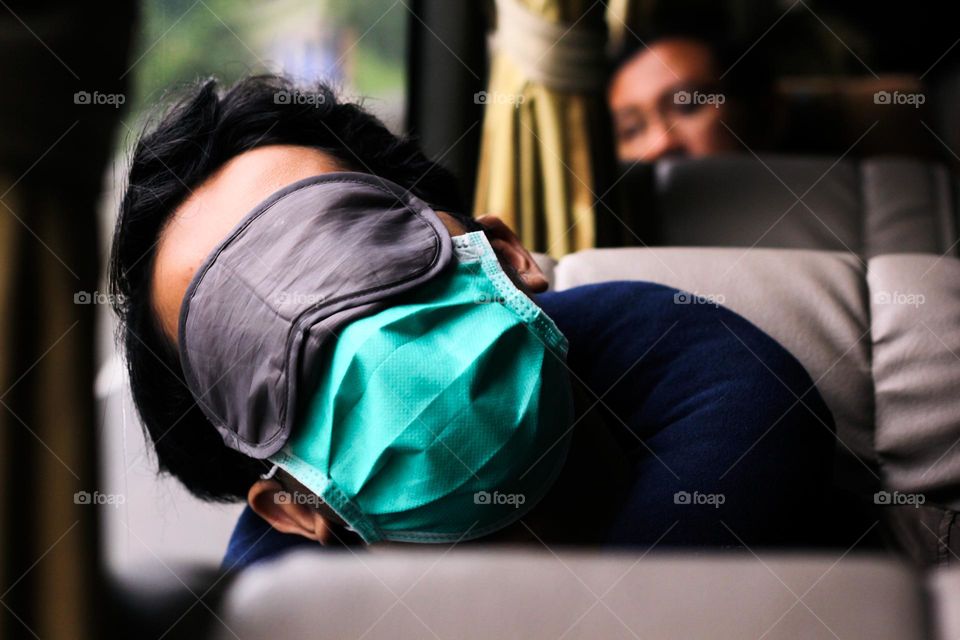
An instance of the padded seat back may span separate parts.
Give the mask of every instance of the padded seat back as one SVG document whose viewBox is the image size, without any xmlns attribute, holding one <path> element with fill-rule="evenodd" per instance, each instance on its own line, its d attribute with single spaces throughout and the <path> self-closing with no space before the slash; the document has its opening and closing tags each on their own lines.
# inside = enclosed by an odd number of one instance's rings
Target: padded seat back
<svg viewBox="0 0 960 640">
<path fill-rule="evenodd" d="M 541 256 L 556 290 L 610 280 L 645 280 L 681 289 L 720 303 L 737 312 L 779 341 L 804 365 L 836 419 L 839 458 L 851 472 L 851 487 L 869 492 L 880 486 L 886 490 L 924 494 L 927 501 L 960 510 L 960 259 L 927 254 L 905 254 L 875 257 L 866 262 L 849 253 L 767 249 L 628 248 L 582 251 L 557 261 Z"/>
<path fill-rule="evenodd" d="M 653 216 L 653 220 L 638 219 L 644 243 L 661 246 L 769 247 L 848 251 L 866 257 L 890 253 L 921 252 L 957 255 L 957 211 L 955 185 L 946 169 L 937 163 L 902 157 L 881 157 L 862 160 L 802 156 L 734 154 L 697 159 L 671 159 L 629 168 L 623 182 L 630 201 L 647 203 L 632 216 Z"/>
</svg>

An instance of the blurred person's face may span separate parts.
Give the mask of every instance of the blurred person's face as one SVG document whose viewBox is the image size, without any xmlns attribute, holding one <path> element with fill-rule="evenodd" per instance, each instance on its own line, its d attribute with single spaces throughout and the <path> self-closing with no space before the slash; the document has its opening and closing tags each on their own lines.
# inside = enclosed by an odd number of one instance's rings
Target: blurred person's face
<svg viewBox="0 0 960 640">
<path fill-rule="evenodd" d="M 653 161 L 669 155 L 697 157 L 737 149 L 737 140 L 723 124 L 731 108 L 717 88 L 719 72 L 709 46 L 694 39 L 665 39 L 636 54 L 616 71 L 608 89 L 608 102 L 613 116 L 618 160 L 624 161 Z"/>
</svg>

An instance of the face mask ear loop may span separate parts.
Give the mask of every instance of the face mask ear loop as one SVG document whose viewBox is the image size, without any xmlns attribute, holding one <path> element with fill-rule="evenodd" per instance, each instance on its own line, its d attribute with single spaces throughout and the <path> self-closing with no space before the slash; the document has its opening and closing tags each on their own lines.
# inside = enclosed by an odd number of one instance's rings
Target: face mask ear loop
<svg viewBox="0 0 960 640">
<path fill-rule="evenodd" d="M 270 470 L 266 473 L 260 475 L 260 479 L 265 480 L 269 480 L 273 478 L 279 469 L 279 465 L 274 464 Z"/>
</svg>

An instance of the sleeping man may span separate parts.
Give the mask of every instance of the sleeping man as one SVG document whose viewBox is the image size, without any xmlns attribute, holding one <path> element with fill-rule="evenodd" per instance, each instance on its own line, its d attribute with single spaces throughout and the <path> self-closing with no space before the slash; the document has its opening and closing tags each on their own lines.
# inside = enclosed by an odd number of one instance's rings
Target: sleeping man
<svg viewBox="0 0 960 640">
<path fill-rule="evenodd" d="M 609 282 L 554 292 L 529 252 L 499 218 L 466 216 L 452 176 L 357 105 L 340 101 L 326 86 L 298 87 L 279 77 L 259 75 L 222 90 L 213 80 L 198 85 L 164 113 L 136 144 L 114 237 L 111 274 L 134 400 L 161 467 L 204 500 L 247 501 L 225 559 L 229 566 L 245 566 L 301 545 L 323 546 L 489 542 L 623 546 L 810 546 L 823 540 L 813 524 L 825 508 L 833 448 L 833 419 L 802 366 L 774 340 L 734 312 L 713 304 L 689 304 L 688 294 L 648 282 Z M 310 99 L 278 100 L 283 91 Z"/>
</svg>

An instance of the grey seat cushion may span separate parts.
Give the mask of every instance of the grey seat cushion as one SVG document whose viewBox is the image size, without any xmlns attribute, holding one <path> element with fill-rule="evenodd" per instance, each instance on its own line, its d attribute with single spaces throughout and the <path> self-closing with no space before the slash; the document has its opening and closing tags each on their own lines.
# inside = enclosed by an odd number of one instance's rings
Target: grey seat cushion
<svg viewBox="0 0 960 640">
<path fill-rule="evenodd" d="M 925 637 L 924 608 L 918 578 L 909 569 L 889 559 L 851 554 L 838 561 L 837 556 L 757 557 L 750 554 L 683 556 L 649 554 L 552 552 L 542 548 L 518 550 L 459 548 L 449 551 L 375 551 L 368 554 L 296 552 L 241 574 L 229 593 L 221 613 L 223 623 L 215 637 L 255 639 L 386 638 L 516 638 L 521 639 L 634 638 L 831 638 L 908 639 Z"/>
<path fill-rule="evenodd" d="M 936 638 L 944 640 L 960 638 L 960 569 L 943 570 L 935 572 L 928 578 L 928 587 L 931 595 L 932 625 L 936 630 Z"/>
<path fill-rule="evenodd" d="M 891 255 L 873 258 L 869 264 L 868 280 L 871 291 L 871 311 L 873 330 L 873 373 L 876 389 L 876 446 L 887 484 L 892 489 L 903 492 L 924 494 L 956 510 L 960 510 L 960 260 L 930 255 Z"/>
</svg>

